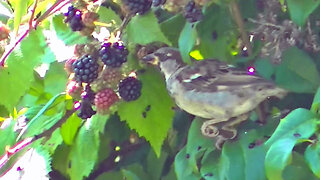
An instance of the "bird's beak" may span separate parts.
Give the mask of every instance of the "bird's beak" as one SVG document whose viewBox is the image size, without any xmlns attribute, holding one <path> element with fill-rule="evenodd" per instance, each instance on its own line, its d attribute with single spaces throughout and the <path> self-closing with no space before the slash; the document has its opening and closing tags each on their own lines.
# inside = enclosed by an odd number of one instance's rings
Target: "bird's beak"
<svg viewBox="0 0 320 180">
<path fill-rule="evenodd" d="M 149 54 L 143 57 L 142 60 L 143 62 L 154 65 L 158 65 L 159 61 L 158 55 L 157 57 L 154 53 L 150 53 L 152 54 Z"/>
</svg>

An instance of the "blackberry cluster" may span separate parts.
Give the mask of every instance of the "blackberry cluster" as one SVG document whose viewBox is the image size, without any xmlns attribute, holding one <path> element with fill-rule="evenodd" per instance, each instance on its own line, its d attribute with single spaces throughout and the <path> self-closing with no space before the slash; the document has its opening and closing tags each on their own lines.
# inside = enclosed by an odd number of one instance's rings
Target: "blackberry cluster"
<svg viewBox="0 0 320 180">
<path fill-rule="evenodd" d="M 128 13 L 133 14 L 140 13 L 138 14 L 143 14 L 148 11 L 151 7 L 152 3 L 152 0 L 122 0 L 123 4 L 124 4 L 124 8 L 128 11 Z"/>
<path fill-rule="evenodd" d="M 118 42 L 111 44 L 112 43 L 107 43 L 103 44 L 101 48 L 99 53 L 102 61 L 106 66 L 114 68 L 120 67 L 121 65 L 127 61 L 128 50 L 122 45 L 121 46 Z"/>
<path fill-rule="evenodd" d="M 161 5 L 164 5 L 166 2 L 166 0 L 153 0 L 152 2 L 152 6 L 157 7 Z"/>
<path fill-rule="evenodd" d="M 84 27 L 84 25 L 82 21 L 82 12 L 78 9 L 74 8 L 74 6 L 70 6 L 68 9 L 68 12 L 64 14 L 67 18 L 65 20 L 66 23 L 69 23 L 70 27 L 71 27 L 72 31 L 81 31 Z"/>
<path fill-rule="evenodd" d="M 90 103 L 89 99 L 85 99 L 87 98 L 83 99 L 82 99 L 79 111 L 80 112 L 76 115 L 82 119 L 84 119 L 91 118 L 95 113 L 96 115 L 96 111 L 93 110 L 91 106 L 91 101 Z"/>
<path fill-rule="evenodd" d="M 185 6 L 183 11 L 183 15 L 186 19 L 188 22 L 193 23 L 199 21 L 203 19 L 203 15 L 200 7 L 192 0 L 191 1 L 190 0 L 186 6 Z"/>
<path fill-rule="evenodd" d="M 123 80 L 119 83 L 119 93 L 122 99 L 123 99 L 126 101 L 133 101 L 139 98 L 141 94 L 142 83 L 137 79 L 133 77 L 129 77 Z"/>
<path fill-rule="evenodd" d="M 96 60 L 91 58 L 92 57 L 88 55 L 84 55 L 73 63 L 73 67 L 75 75 L 75 80 L 80 83 L 90 83 L 94 81 L 98 76 L 98 70 L 99 66 Z"/>
</svg>

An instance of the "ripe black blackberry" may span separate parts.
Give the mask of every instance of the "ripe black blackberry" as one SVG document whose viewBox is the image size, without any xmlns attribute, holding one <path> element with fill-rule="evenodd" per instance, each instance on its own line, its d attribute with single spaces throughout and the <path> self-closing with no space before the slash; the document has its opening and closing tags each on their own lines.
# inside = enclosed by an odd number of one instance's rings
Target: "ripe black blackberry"
<svg viewBox="0 0 320 180">
<path fill-rule="evenodd" d="M 124 7 L 129 14 L 137 14 L 135 13 L 143 14 L 148 11 L 151 7 L 152 3 L 152 0 L 122 0 Z"/>
<path fill-rule="evenodd" d="M 119 83 L 119 91 L 120 97 L 126 101 L 133 101 L 139 98 L 141 94 L 142 82 L 137 79 L 133 77 L 129 77 L 123 80 Z"/>
<path fill-rule="evenodd" d="M 94 59 L 89 55 L 85 55 L 80 58 L 73 63 L 73 67 L 75 74 L 75 80 L 80 83 L 90 83 L 94 81 L 98 76 L 98 70 L 99 66 L 96 60 Z"/>
<path fill-rule="evenodd" d="M 191 1 L 190 0 L 186 6 L 185 6 L 183 11 L 183 15 L 186 19 L 188 22 L 193 23 L 199 21 L 203 19 L 203 15 L 200 7 L 192 0 Z"/>
<path fill-rule="evenodd" d="M 72 6 L 71 5 L 68 9 L 68 12 L 63 15 L 67 16 L 67 18 L 65 20 L 66 23 L 69 23 L 70 27 L 71 27 L 72 31 L 81 31 L 84 27 L 84 25 L 82 21 L 82 12 L 78 9 L 77 9 Z"/>
<path fill-rule="evenodd" d="M 103 44 L 99 52 L 101 59 L 104 64 L 109 67 L 115 68 L 120 67 L 123 63 L 127 61 L 128 50 L 122 45 L 121 46 L 118 42 L 111 44 L 112 43 L 107 43 Z"/>
<path fill-rule="evenodd" d="M 79 113 L 77 114 L 81 119 L 85 119 L 90 118 L 95 114 L 96 114 L 96 111 L 93 110 L 91 106 L 91 102 L 87 99 L 82 99 L 80 106 Z"/>
<path fill-rule="evenodd" d="M 153 0 L 152 2 L 152 6 L 157 7 L 161 5 L 164 5 L 166 2 L 166 0 Z"/>
<path fill-rule="evenodd" d="M 95 94 L 93 90 L 91 88 L 90 84 L 87 84 L 84 89 L 84 92 L 81 94 L 82 98 L 82 99 L 86 99 L 87 100 L 93 104 L 94 104 Z"/>
</svg>

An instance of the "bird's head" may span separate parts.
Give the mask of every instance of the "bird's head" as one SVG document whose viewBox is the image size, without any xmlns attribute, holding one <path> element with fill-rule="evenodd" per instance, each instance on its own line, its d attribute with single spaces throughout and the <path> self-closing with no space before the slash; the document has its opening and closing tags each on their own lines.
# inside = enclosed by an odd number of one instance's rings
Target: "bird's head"
<svg viewBox="0 0 320 180">
<path fill-rule="evenodd" d="M 143 57 L 142 60 L 144 62 L 148 64 L 157 65 L 163 73 L 165 75 L 166 79 L 169 77 L 180 68 L 183 66 L 184 66 L 179 50 L 175 48 L 166 47 L 162 47 L 154 52 Z"/>
</svg>

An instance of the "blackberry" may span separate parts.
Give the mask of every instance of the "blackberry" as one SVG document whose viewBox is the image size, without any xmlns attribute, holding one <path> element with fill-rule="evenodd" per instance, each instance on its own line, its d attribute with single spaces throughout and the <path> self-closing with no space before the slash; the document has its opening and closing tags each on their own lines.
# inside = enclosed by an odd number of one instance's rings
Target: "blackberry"
<svg viewBox="0 0 320 180">
<path fill-rule="evenodd" d="M 82 99 L 86 99 L 87 100 L 93 104 L 94 102 L 95 94 L 91 88 L 91 87 L 88 83 L 85 87 L 84 92 L 81 94 L 82 98 Z"/>
<path fill-rule="evenodd" d="M 80 58 L 73 63 L 73 67 L 75 74 L 75 80 L 80 83 L 90 83 L 94 81 L 98 76 L 98 70 L 99 66 L 96 60 L 91 58 L 91 56 L 87 55 L 85 55 Z"/>
<path fill-rule="evenodd" d="M 72 80 L 68 82 L 66 88 L 67 95 L 68 93 L 72 98 L 76 99 L 80 99 L 81 92 L 82 90 L 82 86 L 80 85 L 75 81 Z"/>
<path fill-rule="evenodd" d="M 110 106 L 111 106 L 116 102 L 120 99 L 119 98 L 117 94 L 112 90 L 114 89 L 107 88 L 98 92 L 95 97 L 94 102 L 97 110 L 99 114 L 104 114 L 109 111 Z"/>
<path fill-rule="evenodd" d="M 96 114 L 96 111 L 93 110 L 91 106 L 91 102 L 87 99 L 83 99 L 81 102 L 80 109 L 79 108 L 79 113 L 77 114 L 81 119 L 85 119 L 90 118 L 95 114 Z"/>
<path fill-rule="evenodd" d="M 67 16 L 67 17 L 65 21 L 67 24 L 68 22 L 70 26 L 72 30 L 73 31 L 81 31 L 84 27 L 84 25 L 82 21 L 82 12 L 78 9 L 77 9 L 72 6 L 71 6 L 68 8 L 68 12 L 63 15 Z"/>
<path fill-rule="evenodd" d="M 124 4 L 124 8 L 128 11 L 128 13 L 133 14 L 140 13 L 138 14 L 143 14 L 148 11 L 151 7 L 152 3 L 152 0 L 122 0 L 123 4 Z"/>
<path fill-rule="evenodd" d="M 128 50 L 122 45 L 121 45 L 118 43 L 112 43 L 114 44 L 108 43 L 104 43 L 106 44 L 103 44 L 99 52 L 100 56 L 102 61 L 106 66 L 114 68 L 119 67 L 125 62 L 127 61 Z"/>
<path fill-rule="evenodd" d="M 119 83 L 119 93 L 122 99 L 123 99 L 126 101 L 133 101 L 139 98 L 141 94 L 142 82 L 137 79 L 133 77 L 129 77 L 123 80 Z"/>
<path fill-rule="evenodd" d="M 193 23 L 199 21 L 203 19 L 203 15 L 201 10 L 199 6 L 192 0 L 190 1 L 189 1 L 187 5 L 185 7 L 183 11 L 183 15 L 186 19 L 188 22 Z"/>
<path fill-rule="evenodd" d="M 156 7 L 162 5 L 164 5 L 166 2 L 166 0 L 153 0 L 152 2 L 152 6 Z"/>
</svg>

